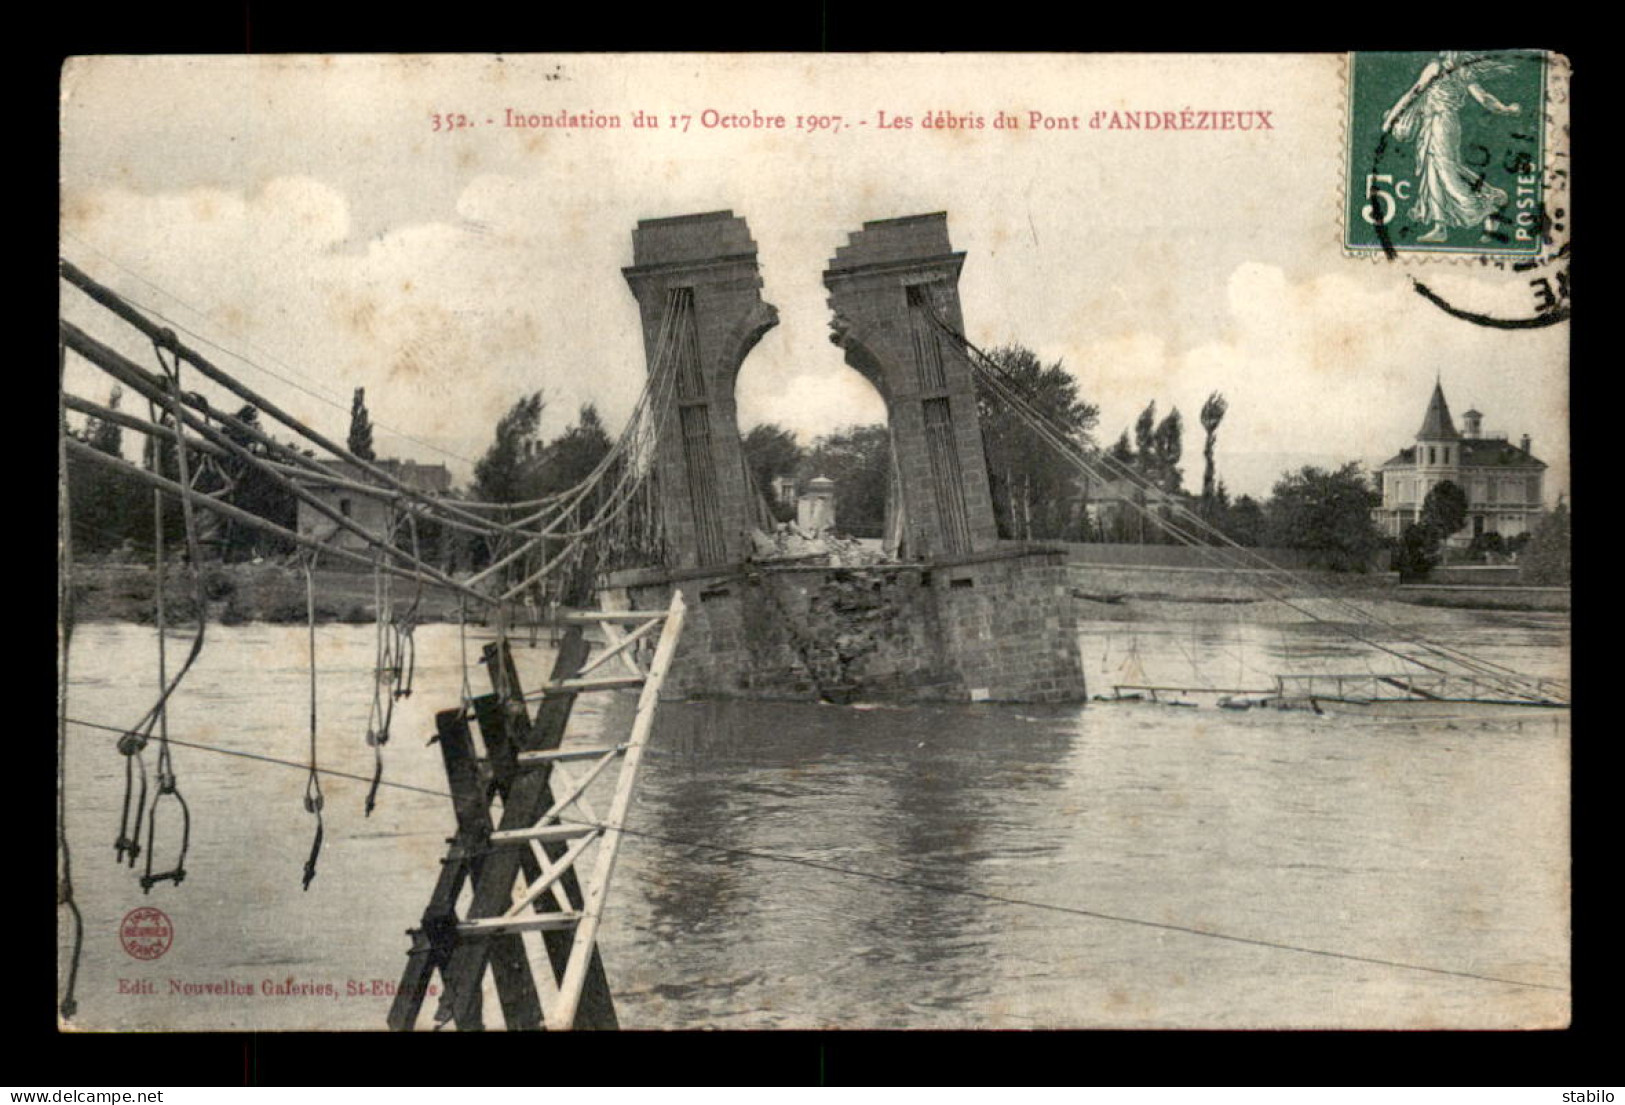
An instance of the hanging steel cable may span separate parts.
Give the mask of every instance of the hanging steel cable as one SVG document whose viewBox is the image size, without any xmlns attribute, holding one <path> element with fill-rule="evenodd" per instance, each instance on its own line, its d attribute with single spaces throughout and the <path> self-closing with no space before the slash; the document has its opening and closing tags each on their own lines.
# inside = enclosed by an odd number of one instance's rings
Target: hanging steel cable
<svg viewBox="0 0 1625 1105">
<path fill-rule="evenodd" d="M 194 502 L 231 521 L 284 539 L 306 550 L 323 548 L 339 558 L 421 583 L 428 581 L 489 606 L 499 606 L 534 590 L 553 574 L 613 560 L 612 543 L 659 550 L 659 510 L 652 501 L 653 451 L 670 408 L 672 352 L 684 322 L 679 313 L 667 316 L 643 388 L 625 430 L 587 476 L 568 489 L 521 505 L 543 507 L 515 519 L 515 504 L 502 504 L 495 519 L 419 492 L 338 447 L 250 389 L 241 386 L 106 289 L 63 260 L 60 265 L 64 279 L 151 338 L 160 350 L 192 364 L 203 374 L 364 474 L 362 480 L 347 480 L 296 449 L 275 441 L 253 424 L 211 408 L 200 394 L 181 395 L 187 410 L 173 409 L 165 421 L 175 421 L 182 448 L 192 447 L 216 461 L 227 457 L 264 474 L 306 507 L 368 545 L 376 555 L 369 559 L 247 514 L 227 501 L 226 491 Z M 427 516 L 446 526 L 494 539 L 506 534 L 496 561 L 468 580 L 456 581 L 401 547 L 397 535 L 379 537 L 337 511 L 310 488 L 317 486 L 348 489 L 385 499 L 391 508 L 414 519 Z M 173 408 L 160 381 L 64 320 L 60 324 L 67 345 L 135 392 Z M 117 423 L 153 436 L 166 428 L 119 415 Z M 518 563 L 528 565 L 517 581 L 506 579 L 493 595 L 489 582 Z M 137 477 L 173 495 L 177 486 L 154 471 Z M 121 467 L 123 458 L 84 456 L 96 463 Z M 76 400 L 76 407 L 92 414 L 97 405 Z M 542 552 L 540 568 L 528 567 L 536 553 Z M 76 442 L 67 443 L 70 451 L 84 457 Z M 375 568 L 381 555 L 389 563 Z"/>
<path fill-rule="evenodd" d="M 578 569 L 589 560 L 587 540 L 605 533 L 628 509 L 653 465 L 655 445 L 668 422 L 673 404 L 669 400 L 675 374 L 670 356 L 661 359 L 651 370 L 651 404 L 623 438 L 629 440 L 618 479 L 590 518 L 568 533 L 566 546 L 537 569 L 500 593 L 499 601 L 510 601 L 564 565 L 575 563 Z M 508 556 L 505 561 L 510 564 L 516 557 Z"/>
<path fill-rule="evenodd" d="M 1028 419 L 1038 433 L 1086 474 L 1100 480 L 1100 473 L 1091 468 L 1075 445 L 1056 435 L 1053 426 L 1044 426 L 1041 413 L 1032 409 L 1018 393 L 990 373 L 983 379 L 1000 398 Z M 1333 599 L 1351 613 L 1405 637 L 1442 660 L 1487 676 L 1496 666 L 1453 649 L 1428 642 L 1419 635 L 1386 622 L 1340 599 Z M 1331 625 L 1364 644 L 1441 675 L 1451 674 L 1449 670 L 1397 650 L 1346 627 L 1341 627 L 1253 579 L 1246 582 L 1281 604 L 1317 622 Z M 1228 550 L 1211 547 L 1183 525 L 1139 503 L 1129 503 L 1166 532 L 1196 550 L 1217 566 L 1233 569 L 1243 568 L 1242 564 L 1224 558 Z M 1529 697 L 1534 701 L 1548 701 L 1541 688 L 1508 669 L 1500 678 L 1511 694 Z M 1320 591 L 1312 585 L 1255 553 L 1251 554 L 1270 568 L 1271 578 Z M 1134 481 L 1143 490 L 1149 490 L 1141 475 L 1114 461 L 1121 478 Z M 1179 508 L 1190 520 L 1200 522 L 1198 516 Z M 1236 551 L 1250 552 L 1236 545 Z M 1100 457 L 1111 460 L 1105 453 Z"/>
<path fill-rule="evenodd" d="M 158 881 L 184 879 L 184 861 L 190 837 L 190 810 L 179 790 L 166 735 L 168 701 L 201 654 L 206 634 L 206 605 L 195 519 L 191 509 L 193 491 L 184 442 L 175 420 L 179 494 L 182 504 L 192 568 L 198 626 L 183 664 L 171 680 L 166 676 L 166 572 L 161 493 L 155 492 L 155 550 L 158 558 L 155 570 L 155 618 L 158 635 L 159 665 L 159 693 L 156 702 L 119 743 L 118 750 L 125 758 L 125 782 L 119 833 L 115 843 L 116 856 L 133 867 L 142 850 L 141 840 L 143 820 L 147 831 L 146 863 L 140 884 L 148 893 Z M 175 867 L 155 874 L 153 863 L 157 810 L 166 797 L 176 804 L 181 812 L 181 843 Z M 155 727 L 161 729 L 156 791 L 148 808 L 148 775 L 143 753 Z M 168 384 L 169 416 L 172 420 L 179 409 L 179 366 L 166 363 L 159 347 L 154 348 Z M 147 457 L 156 469 L 162 452 L 155 437 Z"/>
<path fill-rule="evenodd" d="M 364 803 L 364 814 L 369 816 L 376 806 L 384 769 L 383 748 L 390 740 L 395 704 L 402 698 L 410 697 L 415 667 L 415 633 L 417 617 L 423 595 L 421 577 L 411 602 L 404 613 L 397 613 L 389 575 L 374 568 L 375 659 L 372 683 L 373 691 L 365 738 L 374 755 L 374 776 Z M 389 527 L 392 535 L 403 522 L 410 531 L 414 555 L 420 554 L 415 515 L 407 514 L 394 520 Z"/>
<path fill-rule="evenodd" d="M 197 504 L 216 514 L 304 549 L 314 551 L 370 569 L 373 563 L 365 555 L 332 545 L 325 539 L 316 539 L 286 528 L 232 504 L 209 498 Z M 71 457 L 111 469 L 179 496 L 183 492 L 179 484 L 70 438 L 65 444 Z M 444 580 L 437 575 L 433 578 L 436 585 L 488 605 L 495 601 L 485 593 L 469 588 L 454 580 Z M 416 579 L 413 570 L 393 564 L 388 564 L 382 569 L 400 578 Z"/>
<path fill-rule="evenodd" d="M 1329 624 L 1362 643 L 1438 674 L 1452 674 L 1436 663 L 1448 663 L 1498 685 L 1504 693 L 1540 702 L 1552 701 L 1542 683 L 1512 669 L 1430 641 L 1341 598 L 1320 594 L 1322 589 L 1235 542 L 1194 513 L 1176 504 L 1177 521 L 1132 500 L 1130 505 L 1177 540 L 1192 547 L 1217 566 L 1235 569 L 1252 564 L 1273 581 L 1307 589 L 1364 623 L 1390 631 L 1429 654 L 1434 663 L 1400 651 L 1352 629 L 1330 621 L 1253 578 L 1244 580 L 1267 596 L 1319 623 Z M 1092 457 L 1056 423 L 1034 407 L 992 359 L 933 311 L 934 322 L 967 352 L 978 380 L 1025 421 L 1037 435 L 1087 476 L 1100 480 L 1104 478 L 1096 463 L 1142 490 L 1151 490 L 1144 478 L 1106 453 L 1096 452 Z M 1204 533 L 1217 547 L 1200 539 Z"/>
<path fill-rule="evenodd" d="M 173 686 L 161 698 L 158 706 L 159 746 L 157 761 L 157 787 L 147 819 L 146 869 L 140 883 L 148 893 L 157 882 L 171 881 L 178 885 L 185 877 L 185 860 L 190 844 L 191 811 L 179 787 L 168 737 L 168 702 Z M 180 361 L 169 364 L 164 361 L 162 348 L 155 344 L 154 350 L 169 384 L 170 412 L 175 438 L 176 463 L 181 486 L 187 490 L 181 500 L 189 564 L 194 586 L 193 600 L 198 620 L 198 630 L 186 660 L 176 679 L 176 687 L 202 651 L 207 626 L 207 601 L 192 493 L 193 481 L 180 423 Z M 181 817 L 181 843 L 173 867 L 154 873 L 158 811 L 165 797 L 178 807 Z M 155 540 L 158 568 L 156 578 L 159 606 L 158 630 L 159 680 L 163 685 L 166 652 L 163 610 L 166 565 L 162 493 L 154 490 Z M 153 454 L 155 461 L 162 455 L 154 440 Z"/>
<path fill-rule="evenodd" d="M 93 280 L 64 259 L 59 259 L 59 270 L 64 279 L 154 341 L 163 343 L 177 358 L 185 360 L 206 377 L 336 457 L 353 465 L 383 486 L 475 526 L 488 527 L 488 520 L 460 511 L 455 505 L 431 497 L 399 480 L 380 467 L 357 456 L 288 413 L 282 407 L 240 382 L 176 339 L 173 332 L 157 326 L 111 290 Z"/>
<path fill-rule="evenodd" d="M 68 435 L 63 379 L 67 349 L 62 344 L 59 348 L 59 400 L 58 495 L 59 517 L 58 602 L 59 655 L 58 660 L 56 790 L 56 841 L 58 861 L 57 904 L 68 911 L 71 930 L 71 949 L 66 980 L 58 1008 L 62 1017 L 71 1018 L 77 1014 L 76 986 L 83 948 L 84 925 L 73 889 L 71 851 L 67 829 L 67 784 L 66 779 L 70 665 L 69 656 L 74 623 L 74 592 L 72 534 L 72 509 L 66 447 Z"/>
<path fill-rule="evenodd" d="M 996 363 L 951 328 L 950 333 L 976 356 L 973 365 L 981 374 L 979 380 L 1026 419 L 1043 438 L 1088 475 L 1100 479 L 1100 473 L 1091 469 L 1080 445 L 1072 441 L 1039 411 L 1032 407 L 1006 379 Z M 1209 556 L 1222 556 L 1228 551 L 1204 545 L 1197 535 L 1169 517 L 1157 513 L 1136 502 L 1129 503 L 1171 535 Z M 1234 542 L 1193 513 L 1175 506 L 1197 528 L 1207 528 L 1211 537 L 1231 546 L 1235 552 L 1251 556 L 1267 570 L 1294 583 L 1305 584 L 1304 580 Z M 1117 470 L 1117 475 L 1143 491 L 1153 490 L 1143 476 L 1105 453 L 1098 453 L 1093 459 Z M 1374 615 L 1337 598 L 1351 612 L 1374 620 Z M 1237 563 L 1226 560 L 1221 566 L 1240 567 Z"/>
<path fill-rule="evenodd" d="M 613 502 L 631 493 L 647 469 L 648 454 L 663 425 L 669 405 L 672 375 L 669 366 L 680 321 L 668 314 L 657 339 L 655 357 L 625 430 L 591 472 L 574 486 L 558 494 L 556 512 L 544 511 L 510 523 L 507 529 L 528 531 L 530 538 L 469 578 L 468 585 L 476 585 L 546 545 L 548 538 L 568 540 L 584 538 L 596 531 L 590 527 L 561 531 L 559 527 L 573 520 L 579 527 L 578 510 L 618 467 L 618 476 L 608 496 Z M 527 576 L 519 590 L 552 571 L 552 563 L 537 574 Z M 545 518 L 547 523 L 538 531 L 533 527 Z M 512 588 L 503 595 L 511 598 Z"/>
<path fill-rule="evenodd" d="M 426 499 L 396 485 L 395 504 L 414 513 L 433 516 L 444 524 L 482 534 L 525 532 L 537 522 L 544 522 L 539 533 L 533 530 L 481 575 L 500 571 L 555 539 L 573 543 L 500 596 L 479 596 L 486 603 L 508 601 L 561 566 L 580 559 L 578 542 L 603 530 L 633 499 L 650 471 L 646 459 L 630 462 L 628 458 L 648 451 L 667 403 L 670 375 L 660 369 L 667 361 L 676 319 L 672 319 L 627 430 L 584 480 L 549 499 L 555 506 L 522 519 L 501 521 L 449 514 L 440 500 Z M 336 525 L 426 574 L 439 585 L 471 589 L 481 579 L 459 584 L 337 514 L 323 501 L 299 485 L 308 482 L 378 492 L 376 485 L 345 481 L 321 469 L 318 462 L 272 440 L 254 427 L 209 408 L 200 396 L 186 396 L 187 404 L 203 409 L 204 418 L 182 412 L 181 422 L 201 434 L 210 453 L 220 450 L 262 470 Z M 64 322 L 61 326 L 71 347 L 139 393 L 153 397 L 158 387 L 116 353 Z M 64 265 L 64 275 L 132 323 L 141 317 L 108 292 Z M 158 329 L 156 339 L 178 358 L 194 359 L 169 333 Z M 282 462 L 251 453 L 232 437 L 245 437 Z M 579 521 L 581 508 L 595 499 L 602 503 L 585 525 Z M 282 418 L 318 444 L 332 446 L 291 419 Z M 119 423 L 150 433 L 154 430 L 122 418 Z M 615 477 L 607 495 L 602 489 L 607 477 Z M 264 403 L 257 394 L 238 392 L 256 402 Z M 216 421 L 233 432 L 229 435 L 213 426 Z M 336 450 L 343 459 L 354 460 L 341 450 Z M 149 323 L 138 328 L 154 333 Z M 278 417 L 272 406 L 263 408 Z M 269 530 L 286 537 L 287 531 Z"/>
<path fill-rule="evenodd" d="M 374 776 L 364 803 L 365 815 L 370 816 L 375 806 L 378 790 L 383 774 L 383 747 L 389 739 L 400 669 L 395 647 L 392 600 L 389 576 L 375 568 L 373 575 L 375 645 L 371 700 L 364 741 L 374 754 Z"/>
<path fill-rule="evenodd" d="M 310 851 L 304 867 L 301 888 L 307 891 L 315 876 L 324 836 L 323 808 L 324 804 L 318 760 L 316 625 L 313 573 L 315 556 L 311 554 L 303 565 L 306 588 L 308 640 L 309 690 L 309 737 L 308 770 L 303 799 L 304 809 L 315 817 L 315 829 Z"/>
<path fill-rule="evenodd" d="M 347 411 L 349 406 L 335 397 L 321 393 L 278 374 L 255 360 L 237 351 L 229 349 L 131 296 L 120 293 L 132 305 L 216 350 L 258 370 L 338 410 Z M 64 229 L 64 233 L 112 265 L 201 318 L 209 318 L 209 313 L 191 304 L 169 289 L 165 288 L 104 252 L 72 231 Z M 473 460 L 424 440 L 414 437 L 383 423 L 374 421 L 373 426 L 393 436 L 423 447 L 452 459 L 474 464 Z M 256 350 L 313 386 L 316 381 L 264 350 Z M 247 348 L 256 349 L 251 343 Z"/>
<path fill-rule="evenodd" d="M 264 472 L 271 480 L 339 528 L 357 537 L 370 546 L 387 551 L 396 560 L 409 561 L 408 555 L 350 519 L 304 487 L 297 476 L 284 474 L 285 468 L 268 466 L 265 457 L 258 456 L 224 429 L 259 443 L 264 447 L 309 464 L 316 464 L 309 458 L 303 458 L 292 448 L 275 442 L 241 419 L 211 410 L 208 415 L 226 428 L 218 430 L 210 421 L 181 410 L 177 415 L 181 423 L 198 431 L 211 443 L 246 465 Z M 122 383 L 152 401 L 164 396 L 161 388 L 118 354 L 90 338 L 67 323 L 62 323 L 70 346 Z M 455 584 L 450 578 L 418 560 L 412 567 L 426 572 L 442 584 Z M 196 407 L 202 400 L 194 398 L 188 405 Z"/>
</svg>

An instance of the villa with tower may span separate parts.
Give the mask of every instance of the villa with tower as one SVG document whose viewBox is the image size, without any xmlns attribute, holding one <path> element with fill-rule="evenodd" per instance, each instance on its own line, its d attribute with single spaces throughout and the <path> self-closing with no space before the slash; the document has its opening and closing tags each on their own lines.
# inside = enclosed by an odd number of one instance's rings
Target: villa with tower
<svg viewBox="0 0 1625 1105">
<path fill-rule="evenodd" d="M 1472 409 L 1463 414 L 1463 432 L 1457 432 L 1441 386 L 1437 382 L 1413 446 L 1402 449 L 1379 468 L 1381 503 L 1373 512 L 1381 532 L 1397 538 L 1406 526 L 1418 521 L 1428 491 L 1441 482 L 1452 481 L 1464 491 L 1468 504 L 1467 523 L 1447 540 L 1448 546 L 1463 547 L 1482 534 L 1498 534 L 1507 539 L 1531 532 L 1543 510 L 1543 481 L 1546 464 L 1532 455 L 1530 437 L 1526 435 L 1514 446 L 1503 432 L 1484 432 L 1481 413 Z"/>
</svg>

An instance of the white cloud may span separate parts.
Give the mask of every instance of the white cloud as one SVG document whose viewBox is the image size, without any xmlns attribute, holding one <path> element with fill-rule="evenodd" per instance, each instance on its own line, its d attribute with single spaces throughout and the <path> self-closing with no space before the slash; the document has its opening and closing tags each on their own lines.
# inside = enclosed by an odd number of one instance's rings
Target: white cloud
<svg viewBox="0 0 1625 1105">
<path fill-rule="evenodd" d="M 758 423 L 776 423 L 795 430 L 804 444 L 810 444 L 812 438 L 844 426 L 884 422 L 886 418 L 885 403 L 871 384 L 854 370 L 800 374 L 785 380 L 747 369 L 740 374 L 738 393 L 740 429 L 745 430 Z"/>
<path fill-rule="evenodd" d="M 1178 405 L 1187 426 L 1184 451 L 1187 487 L 1199 487 L 1203 434 L 1197 416 L 1208 393 L 1222 391 L 1230 407 L 1219 433 L 1218 458 L 1221 477 L 1227 451 L 1324 464 L 1327 458 L 1362 459 L 1385 457 L 1412 440 L 1438 372 L 1456 416 L 1476 405 L 1490 428 L 1504 428 L 1514 437 L 1528 431 L 1545 447 L 1534 450 L 1554 469 L 1548 483 L 1553 493 L 1567 484 L 1565 345 L 1537 335 L 1511 334 L 1503 341 L 1487 342 L 1481 328 L 1446 317 L 1386 271 L 1351 263 L 1350 269 L 1293 282 L 1278 266 L 1245 261 L 1232 270 L 1226 283 L 1228 314 L 1216 339 L 1175 351 L 1153 333 L 1134 331 L 1084 345 L 1066 357 L 1087 395 L 1102 405 L 1101 439 L 1110 442 L 1154 398 L 1161 414 Z M 1267 492 L 1269 475 L 1248 461 L 1237 465 L 1243 491 Z M 1528 403 L 1530 393 L 1555 397 L 1542 406 Z M 1541 345 L 1551 349 L 1542 368 Z"/>
<path fill-rule="evenodd" d="M 1566 447 L 1566 332 L 1499 333 L 1448 318 L 1410 291 L 1409 274 L 1422 270 L 1446 295 L 1484 294 L 1485 275 L 1447 266 L 1387 266 L 1342 258 L 1333 227 L 1341 147 L 1338 59 L 1175 59 L 1155 80 L 1169 104 L 1202 103 L 1215 86 L 1243 102 L 1282 106 L 1272 135 L 951 133 L 804 135 L 713 131 L 519 132 L 496 126 L 449 135 L 428 130 L 429 113 L 470 98 L 496 116 L 503 106 L 681 109 L 732 104 L 747 85 L 765 110 L 838 110 L 853 120 L 894 96 L 900 70 L 919 82 L 894 112 L 962 102 L 972 74 L 1011 111 L 1114 105 L 1148 65 L 1143 58 L 1021 58 L 1015 77 L 1004 60 L 852 57 L 797 61 L 744 57 L 687 69 L 671 59 L 311 59 L 100 61 L 77 75 L 64 113 L 64 249 L 96 275 L 262 361 L 292 364 L 341 404 L 335 411 L 245 367 L 243 376 L 334 436 L 344 432 L 350 388 L 365 385 L 384 449 L 422 453 L 382 431 L 390 426 L 477 457 L 497 416 L 525 391 L 543 390 L 551 405 L 542 430 L 557 433 L 584 401 L 596 401 L 612 427 L 628 412 L 646 371 L 634 302 L 621 277 L 636 220 L 730 207 L 748 220 L 759 247 L 765 294 L 783 320 L 752 354 L 739 377 L 741 422 L 779 421 L 806 437 L 881 415 L 880 404 L 829 345 L 822 266 L 863 220 L 946 209 L 954 247 L 968 254 L 961 285 L 967 332 L 983 346 L 1017 341 L 1076 372 L 1084 395 L 1102 406 L 1101 437 L 1111 439 L 1151 400 L 1185 413 L 1187 482 L 1200 479 L 1199 406 L 1213 389 L 1231 399 L 1219 452 L 1383 455 L 1410 439 L 1437 370 L 1457 411 L 1476 404 L 1491 427 L 1534 434 L 1538 452 L 1560 469 Z M 195 316 L 79 246 L 75 235 L 195 306 Z M 1520 284 L 1494 273 L 1512 311 Z"/>
<path fill-rule="evenodd" d="M 329 437 L 343 438 L 351 389 L 364 386 L 379 433 L 378 448 L 423 460 L 445 460 L 386 432 L 387 426 L 471 458 L 482 452 L 494 421 L 523 393 L 541 389 L 550 404 L 543 432 L 562 430 L 583 403 L 596 402 L 612 425 L 629 411 L 644 374 L 631 296 L 583 296 L 583 285 L 604 283 L 596 274 L 561 281 L 560 243 L 541 232 L 524 233 L 525 195 L 504 178 L 476 178 L 461 209 L 484 224 L 418 223 L 391 230 L 354 249 L 344 249 L 351 225 L 345 197 L 317 180 L 276 177 L 251 195 L 209 187 L 150 196 L 117 187 L 74 195 L 65 219 L 64 253 L 100 281 L 280 376 L 281 381 L 210 347 L 204 353 Z M 63 304 L 72 319 L 145 362 L 151 352 L 80 299 L 69 295 Z M 289 388 L 286 379 L 329 397 L 339 408 Z M 600 267 L 618 279 L 617 256 Z M 104 386 L 81 373 L 92 396 Z"/>
</svg>

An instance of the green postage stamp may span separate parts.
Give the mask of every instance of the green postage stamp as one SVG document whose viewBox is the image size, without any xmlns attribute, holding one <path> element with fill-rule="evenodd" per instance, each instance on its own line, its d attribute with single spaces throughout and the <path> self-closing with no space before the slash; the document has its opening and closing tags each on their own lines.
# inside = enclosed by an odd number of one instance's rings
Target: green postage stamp
<svg viewBox="0 0 1625 1105">
<path fill-rule="evenodd" d="M 1344 225 L 1344 246 L 1351 251 L 1388 254 L 1427 253 L 1521 256 L 1539 255 L 1561 217 L 1547 205 L 1547 54 L 1541 51 L 1356 53 L 1350 56 Z"/>
</svg>

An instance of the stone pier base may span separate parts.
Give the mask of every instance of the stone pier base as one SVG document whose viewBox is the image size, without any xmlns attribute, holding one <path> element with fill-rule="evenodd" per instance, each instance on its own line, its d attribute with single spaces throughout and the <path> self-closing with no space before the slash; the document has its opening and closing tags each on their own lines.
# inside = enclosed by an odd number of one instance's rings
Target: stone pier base
<svg viewBox="0 0 1625 1105">
<path fill-rule="evenodd" d="M 1086 692 L 1063 550 L 1008 545 L 975 555 L 929 562 L 852 567 L 800 566 L 793 563 L 753 563 L 700 569 L 623 571 L 611 577 L 601 598 L 605 608 L 658 609 L 669 603 L 673 587 L 681 590 L 689 608 L 678 656 L 665 687 L 674 696 L 760 699 L 1062 702 L 1086 700 Z"/>
</svg>

